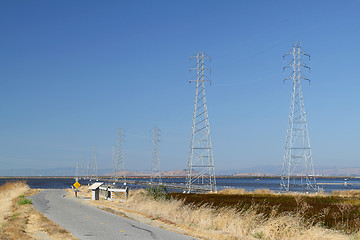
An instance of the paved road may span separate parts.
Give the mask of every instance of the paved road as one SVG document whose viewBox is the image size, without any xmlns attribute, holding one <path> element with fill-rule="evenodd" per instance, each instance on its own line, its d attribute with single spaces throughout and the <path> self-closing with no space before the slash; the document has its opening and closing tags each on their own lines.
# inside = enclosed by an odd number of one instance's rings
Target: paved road
<svg viewBox="0 0 360 240">
<path fill-rule="evenodd" d="M 85 205 L 74 199 L 64 198 L 63 196 L 67 193 L 63 190 L 55 189 L 42 190 L 40 193 L 32 197 L 34 207 L 37 209 L 47 217 L 55 222 L 65 229 L 72 233 L 76 237 L 80 239 L 93 239 L 110 240 L 121 239 L 144 240 L 151 239 L 162 240 L 172 240 L 195 239 L 188 236 L 179 234 L 149 225 L 131 220 L 111 213 L 106 212 L 91 206 Z"/>
</svg>

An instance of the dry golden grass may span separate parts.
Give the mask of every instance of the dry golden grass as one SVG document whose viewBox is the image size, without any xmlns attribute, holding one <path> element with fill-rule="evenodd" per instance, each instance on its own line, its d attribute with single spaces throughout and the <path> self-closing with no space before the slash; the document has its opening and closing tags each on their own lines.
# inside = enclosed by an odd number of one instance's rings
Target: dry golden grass
<svg viewBox="0 0 360 240">
<path fill-rule="evenodd" d="M 275 194 L 275 192 L 271 190 L 267 189 L 255 189 L 253 193 L 255 194 L 264 195 L 270 195 Z"/>
<path fill-rule="evenodd" d="M 235 208 L 227 207 L 217 208 L 205 205 L 198 207 L 186 204 L 180 200 L 155 200 L 147 195 L 144 190 L 130 191 L 129 199 L 124 202 L 117 201 L 113 202 L 105 201 L 96 201 L 98 205 L 105 205 L 113 208 L 141 214 L 152 220 L 156 220 L 169 225 L 175 226 L 182 231 L 199 238 L 204 239 L 217 239 L 221 240 L 234 239 L 256 239 L 279 240 L 333 240 L 360 239 L 355 234 L 351 235 L 347 235 L 333 230 L 326 229 L 311 222 L 306 222 L 301 215 L 301 211 L 295 214 L 278 214 L 277 210 L 273 209 L 274 214 L 268 217 L 258 213 L 259 208 L 263 208 L 268 206 L 253 206 L 245 210 L 236 210 Z M 244 194 L 245 191 L 231 190 L 227 189 L 220 192 L 220 194 Z M 276 194 L 270 191 L 261 190 L 251 194 Z M 298 199 L 301 203 L 301 194 Z"/>
<path fill-rule="evenodd" d="M 9 215 L 10 208 L 11 206 L 12 200 L 20 195 L 25 193 L 29 188 L 26 184 L 25 182 L 10 182 L 4 184 L 0 186 L 0 226 L 4 223 L 4 219 Z"/>
<path fill-rule="evenodd" d="M 275 191 L 268 189 L 256 189 L 253 191 L 247 191 L 244 189 L 240 189 L 228 188 L 230 189 L 225 189 L 218 191 L 218 194 L 231 195 L 241 195 L 246 194 L 265 195 L 277 195 L 280 194 L 275 192 Z M 304 193 L 294 192 L 291 192 L 287 193 L 281 193 L 281 194 L 293 196 L 299 196 L 297 195 L 308 196 L 324 196 L 328 194 L 324 193 Z"/>
<path fill-rule="evenodd" d="M 333 190 L 331 194 L 335 196 L 352 197 L 360 197 L 360 190 Z"/>
<path fill-rule="evenodd" d="M 316 239 L 333 240 L 357 239 L 357 236 L 351 236 L 343 234 L 317 226 L 313 226 L 309 223 L 305 223 L 298 215 L 293 215 L 287 214 L 268 219 L 262 224 L 255 229 L 253 236 L 262 236 L 263 239 L 284 239 L 311 240 L 318 240 Z"/>
<path fill-rule="evenodd" d="M 241 195 L 247 193 L 245 189 L 225 189 L 217 192 L 219 193 L 217 194 L 233 195 Z"/>
<path fill-rule="evenodd" d="M 89 186 L 85 185 L 81 185 L 77 190 L 80 192 L 77 193 L 78 197 L 90 197 L 91 195 L 91 190 L 87 189 Z M 68 195 L 70 196 L 74 196 L 75 194 L 73 189 L 67 188 L 69 189 L 66 189 Z"/>
<path fill-rule="evenodd" d="M 76 239 L 68 232 L 57 225 L 53 222 L 42 215 L 30 204 L 26 204 L 20 205 L 18 201 L 23 200 L 24 196 L 19 196 L 21 195 L 30 196 L 37 193 L 39 190 L 30 189 L 25 182 L 15 182 L 11 183 L 7 183 L 1 186 L 0 187 L 0 214 L 2 221 L 0 227 L 0 239 L 14 239 L 18 240 L 39 239 L 54 239 L 58 240 L 65 239 Z"/>
</svg>

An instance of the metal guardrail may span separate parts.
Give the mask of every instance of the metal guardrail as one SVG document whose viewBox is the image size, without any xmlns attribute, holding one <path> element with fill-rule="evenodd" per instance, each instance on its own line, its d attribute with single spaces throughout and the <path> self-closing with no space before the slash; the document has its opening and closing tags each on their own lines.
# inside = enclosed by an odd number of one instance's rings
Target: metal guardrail
<svg viewBox="0 0 360 240">
<path fill-rule="evenodd" d="M 117 189 L 104 186 L 100 186 L 99 189 L 100 191 L 101 189 L 102 194 L 100 194 L 100 197 L 105 198 L 103 199 L 111 200 L 111 201 L 115 199 L 115 193 L 117 192 L 121 192 L 125 193 L 125 198 L 127 201 L 129 193 L 129 188 L 127 187 L 123 189 Z"/>
<path fill-rule="evenodd" d="M 186 188 L 185 184 L 175 183 L 169 183 L 165 182 L 159 183 L 154 182 L 152 183 L 149 181 L 143 181 L 127 180 L 126 183 L 128 184 L 142 186 L 154 186 L 161 185 L 169 189 L 173 189 L 182 190 L 183 192 L 187 192 L 188 189 Z M 209 186 L 205 185 L 199 185 L 193 184 L 191 190 L 191 192 L 201 193 L 204 192 L 210 192 Z M 102 181 L 110 183 L 113 180 L 104 178 Z M 101 191 L 105 191 L 106 188 L 105 186 L 101 186 L 100 189 L 101 189 L 105 188 L 105 189 Z"/>
</svg>

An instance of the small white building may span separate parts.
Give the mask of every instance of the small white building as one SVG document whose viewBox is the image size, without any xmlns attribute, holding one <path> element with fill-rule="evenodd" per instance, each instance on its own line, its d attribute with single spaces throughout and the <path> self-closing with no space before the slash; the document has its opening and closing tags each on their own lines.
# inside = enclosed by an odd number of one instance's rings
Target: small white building
<svg viewBox="0 0 360 240">
<path fill-rule="evenodd" d="M 99 200 L 99 196 L 100 186 L 104 184 L 104 182 L 98 182 L 93 184 L 87 189 L 92 190 L 92 198 L 90 199 L 95 200 Z"/>
</svg>

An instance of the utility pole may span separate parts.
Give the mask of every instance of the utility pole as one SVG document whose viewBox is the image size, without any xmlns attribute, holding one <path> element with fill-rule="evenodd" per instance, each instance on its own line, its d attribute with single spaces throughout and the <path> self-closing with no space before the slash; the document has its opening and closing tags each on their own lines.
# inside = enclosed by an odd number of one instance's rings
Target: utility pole
<svg viewBox="0 0 360 240">
<path fill-rule="evenodd" d="M 314 171 L 307 121 L 305 111 L 301 81 L 304 80 L 311 82 L 301 70 L 306 69 L 311 70 L 301 58 L 306 57 L 310 60 L 310 55 L 303 50 L 300 42 L 295 42 L 289 52 L 283 56 L 285 60 L 288 55 L 291 59 L 288 65 L 283 68 L 285 70 L 290 68 L 290 75 L 283 81 L 292 80 L 292 91 L 288 126 L 285 147 L 281 177 L 280 187 L 281 191 L 301 190 L 302 191 L 318 191 Z"/>
<path fill-rule="evenodd" d="M 205 75 L 205 71 L 209 70 L 205 62 L 211 58 L 203 52 L 197 52 L 197 54 L 189 59 L 196 59 L 196 65 L 194 68 L 190 68 L 190 71 L 196 71 L 196 79 L 189 82 L 196 82 L 195 101 L 193 115 L 191 138 L 189 153 L 186 184 L 187 192 L 189 193 L 197 189 L 200 189 L 204 191 L 210 191 L 215 192 L 217 191 L 212 147 L 210 130 L 206 100 L 205 87 L 205 82 L 210 82 Z"/>
<path fill-rule="evenodd" d="M 162 184 L 162 179 L 160 169 L 159 150 L 159 133 L 160 129 L 155 126 L 153 129 L 153 134 L 152 138 L 153 142 L 153 152 L 152 156 L 151 175 L 151 180 L 150 178 L 151 183 L 155 182 L 156 181 L 159 183 L 157 184 Z"/>
</svg>

